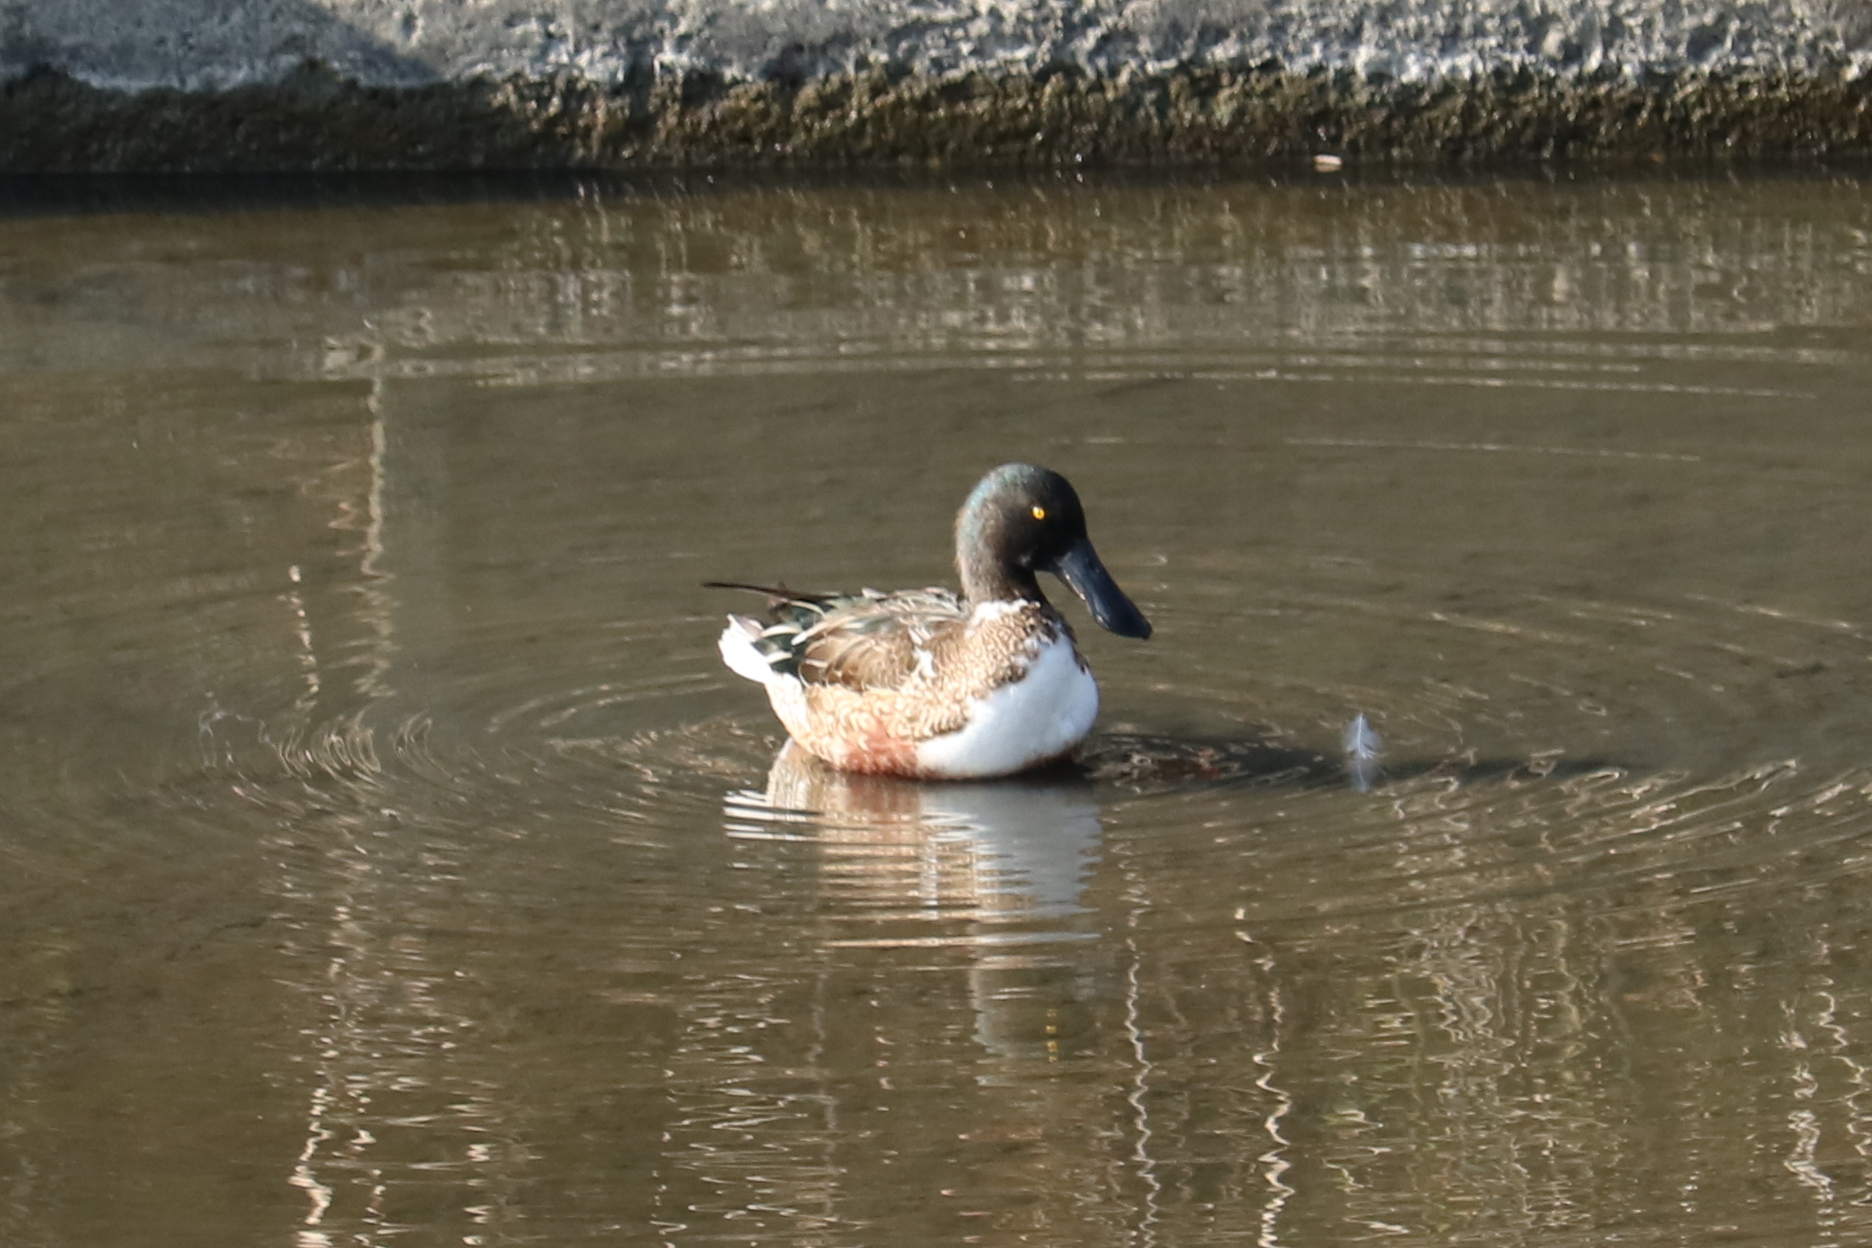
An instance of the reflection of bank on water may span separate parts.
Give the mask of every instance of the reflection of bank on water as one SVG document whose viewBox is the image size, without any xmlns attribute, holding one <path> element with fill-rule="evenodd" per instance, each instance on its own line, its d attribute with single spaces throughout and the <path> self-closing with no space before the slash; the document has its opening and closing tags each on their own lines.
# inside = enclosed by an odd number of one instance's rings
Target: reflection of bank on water
<svg viewBox="0 0 1872 1248">
<path fill-rule="evenodd" d="M 992 369 L 1035 378 L 1179 378 L 1444 387 L 1450 402 L 1490 402 L 1465 390 L 1553 391 L 1603 395 L 1773 390 L 1786 369 L 1852 359 L 1850 329 L 1865 317 L 1862 187 L 1840 181 L 1527 182 L 1349 186 L 1337 179 L 1158 186 L 1052 180 L 913 190 L 752 190 L 650 198 L 592 182 L 574 202 L 543 205 L 509 232 L 503 213 L 462 209 L 451 224 L 488 262 L 437 276 L 405 266 L 394 244 L 371 264 L 371 283 L 391 299 L 364 335 L 352 327 L 307 362 L 322 376 L 451 377 L 522 386 L 680 376 L 864 374 L 935 366 Z"/>
<path fill-rule="evenodd" d="M 0 222 L 0 488 L 24 537 L 0 554 L 7 594 L 0 1046 L 0 1238 L 10 1243 L 289 1239 L 305 1247 L 424 1238 L 870 1243 L 1568 1240 L 1816 1242 L 1864 1235 L 1868 973 L 1867 589 L 1858 577 L 1872 448 L 1861 426 L 1868 256 L 1863 188 L 1845 181 L 1625 184 L 1040 186 L 548 194 L 466 203 L 233 201 L 212 212 L 15 215 Z M 721 602 L 698 582 L 755 569 L 809 588 L 940 580 L 954 498 L 988 464 L 1031 451 L 1114 503 L 1112 568 L 1161 626 L 1148 648 L 1085 643 L 1108 701 L 1082 775 L 989 789 L 895 786 L 792 774 L 766 719 L 714 660 Z M 1335 750 L 1354 711 L 1384 734 L 1386 779 L 1367 794 L 1347 786 Z"/>
</svg>

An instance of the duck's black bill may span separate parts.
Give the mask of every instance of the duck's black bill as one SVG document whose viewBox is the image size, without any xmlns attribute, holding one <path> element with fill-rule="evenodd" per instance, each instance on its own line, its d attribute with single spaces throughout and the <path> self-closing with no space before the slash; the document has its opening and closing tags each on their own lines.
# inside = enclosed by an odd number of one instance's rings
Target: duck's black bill
<svg viewBox="0 0 1872 1248">
<path fill-rule="evenodd" d="M 1105 629 L 1123 637 L 1146 639 L 1151 635 L 1151 625 L 1134 603 L 1119 588 L 1099 558 L 1089 540 L 1082 537 L 1057 560 L 1050 570 L 1060 577 L 1086 604 L 1096 622 Z"/>
</svg>

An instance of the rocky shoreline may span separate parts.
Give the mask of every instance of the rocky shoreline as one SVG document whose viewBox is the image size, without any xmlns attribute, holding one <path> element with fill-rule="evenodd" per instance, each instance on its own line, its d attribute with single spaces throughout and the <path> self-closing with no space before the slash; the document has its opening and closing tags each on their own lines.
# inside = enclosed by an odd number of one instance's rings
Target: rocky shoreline
<svg viewBox="0 0 1872 1248">
<path fill-rule="evenodd" d="M 1556 160 L 1756 159 L 1872 155 L 1872 18 L 1846 6 L 1772 5 L 1698 15 L 1680 5 L 1466 6 L 1429 2 L 1332 6 L 1330 22 L 1302 7 L 1243 3 L 901 4 L 880 0 L 848 10 L 609 0 L 574 6 L 559 26 L 512 0 L 460 12 L 435 0 L 335 0 L 319 10 L 281 0 L 237 0 L 220 26 L 199 31 L 207 0 L 165 0 L 169 21 L 100 29 L 56 23 L 78 0 L 44 0 L 30 9 L 0 2 L 0 170 L 20 172 L 769 167 L 1191 165 L 1314 157 L 1435 164 Z M 514 35 L 522 6 L 535 25 Z"/>
</svg>

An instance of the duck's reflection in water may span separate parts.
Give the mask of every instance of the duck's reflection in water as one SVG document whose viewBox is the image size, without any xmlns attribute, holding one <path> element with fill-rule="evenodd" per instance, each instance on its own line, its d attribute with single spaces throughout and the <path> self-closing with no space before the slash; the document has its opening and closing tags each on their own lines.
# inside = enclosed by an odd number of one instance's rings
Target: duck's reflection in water
<svg viewBox="0 0 1872 1248">
<path fill-rule="evenodd" d="M 1094 967 L 1085 952 L 1098 939 L 1098 927 L 1082 899 L 1098 859 L 1102 829 L 1092 783 L 1083 771 L 1069 768 L 989 782 L 919 782 L 846 773 L 831 768 L 789 741 L 772 764 L 765 792 L 735 792 L 726 801 L 727 832 L 734 837 L 811 842 L 816 847 L 829 947 L 857 950 L 960 949 L 969 953 L 967 975 L 978 1040 L 995 1058 L 1015 1061 L 1056 1060 L 1086 1041 Z"/>
</svg>

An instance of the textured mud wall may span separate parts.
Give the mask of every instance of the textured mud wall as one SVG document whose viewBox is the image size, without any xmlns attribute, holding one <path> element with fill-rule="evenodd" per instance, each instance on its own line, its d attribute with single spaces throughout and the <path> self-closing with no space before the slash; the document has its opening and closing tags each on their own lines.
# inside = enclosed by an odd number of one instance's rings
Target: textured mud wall
<svg viewBox="0 0 1872 1248">
<path fill-rule="evenodd" d="M 1346 157 L 1432 160 L 1872 153 L 1872 0 L 1777 0 L 1746 4 L 1613 0 L 1033 0 L 532 0 L 0 0 L 0 169 L 317 169 L 735 164 L 1190 162 L 1332 152 Z"/>
</svg>

